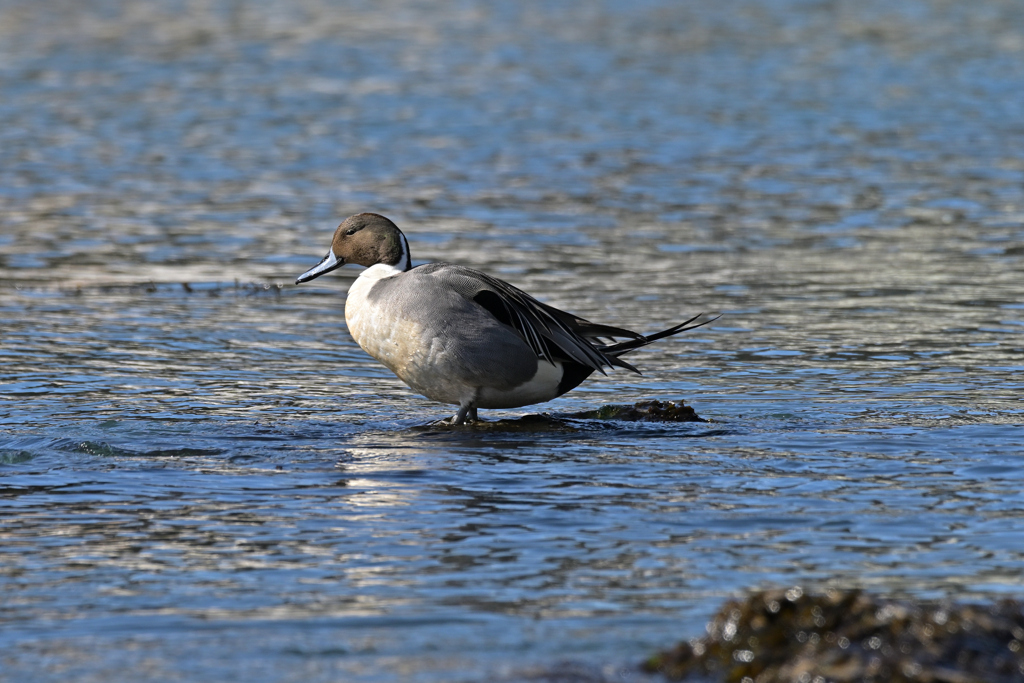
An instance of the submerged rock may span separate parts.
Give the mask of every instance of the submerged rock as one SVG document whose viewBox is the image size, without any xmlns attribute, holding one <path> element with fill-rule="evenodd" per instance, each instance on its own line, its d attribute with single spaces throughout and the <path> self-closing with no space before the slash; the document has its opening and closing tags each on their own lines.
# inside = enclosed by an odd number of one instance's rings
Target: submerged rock
<svg viewBox="0 0 1024 683">
<path fill-rule="evenodd" d="M 455 426 L 454 429 L 462 429 L 476 433 L 483 432 L 532 432 L 545 433 L 554 431 L 575 432 L 580 430 L 569 421 L 558 415 L 540 414 L 530 414 L 521 417 L 493 420 L 481 419 L 462 425 Z M 449 418 L 422 425 L 412 429 L 447 432 L 453 429 Z"/>
<path fill-rule="evenodd" d="M 687 405 L 682 401 L 666 401 L 651 400 L 638 402 L 632 405 L 607 405 L 595 410 L 579 412 L 566 415 L 566 417 L 577 419 L 590 419 L 651 422 L 708 422 L 697 414 L 693 408 Z"/>
<path fill-rule="evenodd" d="M 660 672 L 675 680 L 687 678 L 735 683 L 1006 683 L 1024 681 L 1024 610 L 1019 602 L 1007 599 L 988 606 L 902 601 L 876 597 L 863 592 L 831 590 L 821 595 L 805 595 L 798 587 L 785 591 L 758 592 L 744 600 L 727 602 L 708 626 L 708 635 L 679 645 L 648 660 L 643 667 L 647 672 Z"/>
<path fill-rule="evenodd" d="M 577 420 L 680 423 L 685 422 L 712 422 L 697 415 L 693 408 L 680 401 L 666 401 L 651 400 L 638 402 L 632 405 L 611 404 L 592 410 L 573 413 L 539 414 L 526 415 L 518 418 L 494 420 L 481 419 L 465 426 L 477 431 L 524 432 L 565 431 L 579 431 L 587 428 Z M 413 428 L 419 430 L 446 429 L 451 426 L 449 418 Z"/>
</svg>

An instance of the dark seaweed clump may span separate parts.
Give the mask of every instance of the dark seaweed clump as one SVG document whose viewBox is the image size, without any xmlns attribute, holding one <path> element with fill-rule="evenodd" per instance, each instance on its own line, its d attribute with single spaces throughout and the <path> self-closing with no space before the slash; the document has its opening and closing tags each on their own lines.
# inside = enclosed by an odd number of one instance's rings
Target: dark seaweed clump
<svg viewBox="0 0 1024 683">
<path fill-rule="evenodd" d="M 573 413 L 566 416 L 570 418 L 650 422 L 708 422 L 697 414 L 693 408 L 687 405 L 682 401 L 666 401 L 650 400 L 636 403 L 632 405 L 606 405 L 595 410 Z"/>
<path fill-rule="evenodd" d="M 822 595 L 805 595 L 798 587 L 787 591 L 761 591 L 742 601 L 729 601 L 710 622 L 707 636 L 682 643 L 649 659 L 643 667 L 650 672 L 661 672 L 672 679 L 692 678 L 740 683 L 1005 683 L 1024 681 L 1024 614 L 1020 603 L 1006 599 L 989 606 L 922 603 L 882 599 L 860 591 L 831 590 Z"/>
<path fill-rule="evenodd" d="M 676 423 L 691 422 L 712 422 L 697 415 L 693 408 L 680 401 L 669 401 L 647 400 L 630 405 L 618 404 L 609 404 L 593 410 L 569 413 L 527 415 L 519 418 L 493 421 L 481 420 L 471 423 L 472 428 L 476 431 L 484 430 L 506 432 L 548 432 L 554 430 L 575 432 L 580 430 L 581 426 L 576 420 Z M 445 419 L 412 428 L 419 430 L 431 430 L 441 426 L 446 427 L 450 426 L 450 419 Z"/>
</svg>

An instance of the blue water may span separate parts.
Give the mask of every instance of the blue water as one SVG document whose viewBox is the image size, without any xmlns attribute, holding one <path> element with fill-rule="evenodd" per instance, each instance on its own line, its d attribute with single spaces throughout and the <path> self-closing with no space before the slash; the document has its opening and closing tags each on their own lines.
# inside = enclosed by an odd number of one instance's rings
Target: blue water
<svg viewBox="0 0 1024 683">
<path fill-rule="evenodd" d="M 759 586 L 857 586 L 895 595 L 971 600 L 1021 594 L 1024 572 L 1024 76 L 1024 9 L 1014 2 L 856 2 L 600 3 L 230 2 L 0 0 L 0 681 L 392 681 L 645 680 L 633 667 L 651 652 L 696 634 L 725 598 Z M 548 302 L 601 322 L 652 332 L 702 311 L 724 313 L 714 324 L 631 355 L 644 374 L 597 377 L 552 403 L 513 411 L 481 411 L 499 427 L 452 429 L 427 425 L 452 411 L 414 395 L 354 345 L 344 326 L 344 295 L 354 267 L 295 288 L 293 278 L 323 256 L 334 225 L 363 209 L 388 214 L 408 233 L 416 263 L 445 258 L 499 275 Z M 712 423 L 513 422 L 523 414 L 559 414 L 650 399 L 685 400 Z"/>
</svg>

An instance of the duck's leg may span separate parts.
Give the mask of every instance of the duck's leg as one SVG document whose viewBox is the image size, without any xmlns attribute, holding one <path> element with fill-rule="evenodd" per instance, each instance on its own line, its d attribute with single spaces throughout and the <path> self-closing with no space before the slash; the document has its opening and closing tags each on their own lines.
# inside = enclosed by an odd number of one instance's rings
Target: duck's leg
<svg viewBox="0 0 1024 683">
<path fill-rule="evenodd" d="M 451 423 L 453 425 L 459 425 L 466 424 L 468 417 L 468 421 L 477 421 L 477 410 L 473 402 L 471 401 L 460 405 L 459 409 L 455 416 L 453 416 Z"/>
</svg>

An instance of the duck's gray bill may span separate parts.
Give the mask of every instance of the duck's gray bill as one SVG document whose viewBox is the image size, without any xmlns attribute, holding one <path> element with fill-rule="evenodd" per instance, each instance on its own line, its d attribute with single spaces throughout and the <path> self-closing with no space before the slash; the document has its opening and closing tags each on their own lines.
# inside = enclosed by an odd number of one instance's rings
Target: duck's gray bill
<svg viewBox="0 0 1024 683">
<path fill-rule="evenodd" d="M 296 280 L 296 285 L 316 278 L 324 274 L 344 265 L 344 260 L 336 257 L 332 248 L 325 257 L 316 265 L 299 276 Z"/>
</svg>

